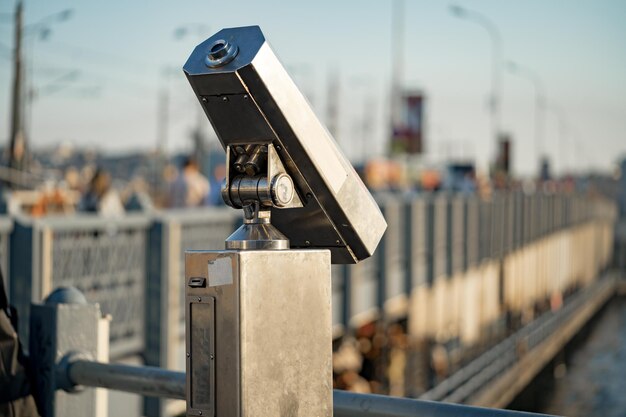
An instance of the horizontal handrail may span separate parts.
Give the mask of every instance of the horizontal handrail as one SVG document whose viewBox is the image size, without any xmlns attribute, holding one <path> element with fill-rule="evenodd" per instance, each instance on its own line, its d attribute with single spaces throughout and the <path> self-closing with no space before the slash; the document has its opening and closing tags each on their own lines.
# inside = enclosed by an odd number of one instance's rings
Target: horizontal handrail
<svg viewBox="0 0 626 417">
<path fill-rule="evenodd" d="M 218 222 L 230 222 L 235 219 L 241 217 L 241 214 L 229 207 L 204 207 L 201 208 L 170 209 L 156 212 L 153 217 L 162 221 L 177 221 L 186 225 L 202 224 L 206 224 L 207 220 L 207 215 L 210 215 L 211 221 Z"/>
<path fill-rule="evenodd" d="M 99 387 L 122 391 L 149 396 L 162 397 L 176 399 L 185 399 L 185 373 L 177 372 L 160 368 L 147 366 L 137 366 L 103 363 L 85 360 L 77 360 L 69 363 L 65 370 L 68 379 L 75 385 L 81 385 L 93 387 Z"/>
<path fill-rule="evenodd" d="M 185 399 L 186 379 L 185 373 L 153 367 L 110 364 L 78 359 L 67 363 L 65 371 L 71 384 L 106 388 L 150 396 L 178 399 Z M 499 417 L 547 416 L 543 415 L 508 410 L 494 409 L 386 396 L 369 394 L 359 394 L 345 391 L 333 390 L 333 416 L 339 417 Z"/>
<path fill-rule="evenodd" d="M 333 417 L 512 417 L 549 416 L 544 414 L 537 414 L 508 410 L 477 407 L 448 403 L 419 400 L 371 394 L 360 394 L 344 391 L 334 390 L 333 395 Z"/>
<path fill-rule="evenodd" d="M 117 228 L 125 229 L 128 228 L 134 228 L 147 229 L 150 225 L 152 220 L 151 217 L 143 214 L 127 214 L 117 217 L 106 217 L 89 214 L 76 214 L 71 216 L 50 216 L 36 219 L 26 218 L 21 218 L 21 221 L 25 223 L 31 222 L 36 225 L 49 228 L 55 231 L 109 230 Z"/>
</svg>

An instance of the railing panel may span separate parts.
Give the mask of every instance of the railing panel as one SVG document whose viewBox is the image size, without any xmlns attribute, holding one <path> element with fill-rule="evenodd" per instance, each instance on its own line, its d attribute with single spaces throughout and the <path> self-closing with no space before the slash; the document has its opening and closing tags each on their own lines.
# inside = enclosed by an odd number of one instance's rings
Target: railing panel
<svg viewBox="0 0 626 417">
<path fill-rule="evenodd" d="M 114 319 L 111 324 L 110 336 L 112 357 L 143 350 L 145 325 L 144 318 L 147 232 L 149 221 L 146 217 L 127 217 L 122 220 L 83 217 L 76 219 L 44 219 L 37 224 L 42 240 L 41 266 L 44 289 L 42 296 L 51 289 L 63 286 L 73 286 L 79 289 L 89 301 L 99 303 L 104 314 L 110 314 Z"/>
</svg>

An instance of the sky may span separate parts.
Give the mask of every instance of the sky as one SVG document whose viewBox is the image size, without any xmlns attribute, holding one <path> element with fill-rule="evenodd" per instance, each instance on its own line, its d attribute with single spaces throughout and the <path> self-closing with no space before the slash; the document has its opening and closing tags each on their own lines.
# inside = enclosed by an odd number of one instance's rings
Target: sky
<svg viewBox="0 0 626 417">
<path fill-rule="evenodd" d="M 195 45 L 225 27 L 258 25 L 323 122 L 328 121 L 327 102 L 330 78 L 338 77 L 339 125 L 335 138 L 351 160 L 384 155 L 388 136 L 392 61 L 392 1 L 224 1 L 127 1 L 87 2 L 76 0 L 25 0 L 25 23 L 30 26 L 64 9 L 72 8 L 72 16 L 65 22 L 48 21 L 49 34 L 44 40 L 31 33 L 25 40 L 30 84 L 36 92 L 29 118 L 32 147 L 44 147 L 65 142 L 115 153 L 156 148 L 160 101 L 165 90 L 169 93 L 167 148 L 169 152 L 190 150 L 189 131 L 199 122 L 208 133 L 210 125 L 203 116 L 181 69 Z M 547 99 L 542 149 L 548 154 L 556 171 L 609 170 L 626 152 L 626 2 L 619 0 L 529 0 L 523 1 L 467 0 L 454 3 L 485 15 L 498 27 L 503 43 L 503 61 L 512 60 L 535 71 L 545 87 Z M 491 87 L 492 54 L 488 33 L 475 22 L 455 17 L 449 12 L 450 1 L 404 1 L 404 21 L 402 81 L 404 89 L 421 91 L 427 96 L 426 160 L 436 163 L 448 158 L 473 158 L 483 168 L 494 152 L 488 98 Z M 513 171 L 523 176 L 536 172 L 535 125 L 535 94 L 531 81 L 507 71 L 502 65 L 501 126 L 513 139 Z M 11 17 L 14 1 L 0 2 L 0 141 L 7 143 L 12 68 L 10 56 L 13 40 Z"/>
</svg>

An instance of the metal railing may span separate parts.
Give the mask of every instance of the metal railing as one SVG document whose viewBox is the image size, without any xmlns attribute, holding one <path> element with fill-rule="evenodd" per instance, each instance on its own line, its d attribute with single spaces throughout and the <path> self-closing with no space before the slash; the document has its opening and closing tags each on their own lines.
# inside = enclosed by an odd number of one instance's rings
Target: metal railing
<svg viewBox="0 0 626 417">
<path fill-rule="evenodd" d="M 339 308 L 343 313 L 337 326 L 347 329 L 373 317 L 392 318 L 405 313 L 395 301 L 402 297 L 409 297 L 412 289 L 423 285 L 430 286 L 438 279 L 468 270 L 490 260 L 498 260 L 553 233 L 595 220 L 615 221 L 616 209 L 614 204 L 601 199 L 595 200 L 578 195 L 544 194 L 540 193 L 528 195 L 521 192 L 498 192 L 490 200 L 481 200 L 476 197 L 442 194 L 429 194 L 404 196 L 392 195 L 379 196 L 378 200 L 382 210 L 388 218 L 389 227 L 373 257 L 356 265 L 345 266 L 335 272 L 347 280 Z"/>
<path fill-rule="evenodd" d="M 62 416 L 67 417 L 104 415 L 107 407 L 106 391 L 91 390 L 84 387 L 105 388 L 154 397 L 182 400 L 186 398 L 187 380 L 185 373 L 155 367 L 133 366 L 105 363 L 101 357 L 107 351 L 105 338 L 108 332 L 109 320 L 103 319 L 99 305 L 88 303 L 80 292 L 72 287 L 54 290 L 44 303 L 32 305 L 31 328 L 33 336 L 30 342 L 30 356 L 34 380 L 33 388 L 40 413 L 48 417 Z M 481 408 L 373 395 L 366 395 L 333 390 L 333 415 L 339 417 L 376 417 L 433 416 L 520 417 L 528 414 L 511 411 Z M 229 385 L 215 391 L 226 395 Z"/>
<path fill-rule="evenodd" d="M 186 396 L 186 374 L 152 367 L 141 367 L 101 363 L 83 360 L 66 363 L 62 372 L 66 373 L 71 383 L 76 386 L 100 387 L 156 397 L 184 400 Z M 333 390 L 333 416 L 338 417 L 426 417 L 430 416 L 443 417 L 516 417 L 547 416 L 544 414 L 535 414 L 509 410 L 493 409 L 377 395 L 367 394 L 359 394 L 345 391 Z"/>
<path fill-rule="evenodd" d="M 167 212 L 150 216 L 140 215 L 109 219 L 92 216 L 34 219 L 19 218 L 15 219 L 0 218 L 0 254 L 9 253 L 1 258 L 8 277 L 10 297 L 27 322 L 29 302 L 41 300 L 56 285 L 73 285 L 85 292 L 89 300 L 100 302 L 105 312 L 116 318 L 111 334 L 113 355 L 117 357 L 145 349 L 151 364 L 178 368 L 171 358 L 182 338 L 182 257 L 185 249 L 221 249 L 225 238 L 231 233 L 240 217 L 235 210 L 210 208 Z M 391 194 L 379 197 L 381 207 L 388 217 L 389 229 L 373 257 L 357 265 L 334 267 L 334 325 L 338 334 L 386 312 L 388 318 L 405 315 L 412 288 L 431 284 L 439 277 L 466 270 L 485 260 L 501 257 L 550 233 L 597 218 L 615 219 L 614 205 L 576 195 L 526 195 L 520 192 L 498 193 L 490 200 L 479 201 L 476 197 L 440 194 L 401 196 Z M 20 331 L 28 338 L 23 325 Z"/>
<path fill-rule="evenodd" d="M 129 217 L 114 220 L 96 219 L 43 219 L 39 225 L 42 231 L 43 244 L 41 247 L 43 260 L 49 255 L 50 264 L 42 264 L 42 276 L 51 281 L 45 284 L 48 288 L 71 286 L 78 288 L 90 301 L 99 303 L 104 313 L 115 317 L 110 329 L 111 354 L 114 358 L 128 353 L 142 350 L 144 345 L 144 320 L 146 260 L 147 232 L 150 222 L 144 217 Z"/>
<path fill-rule="evenodd" d="M 594 285 L 583 289 L 569 298 L 561 309 L 554 311 L 549 311 L 543 314 L 524 327 L 490 349 L 419 397 L 421 400 L 442 401 L 456 403 L 464 403 L 485 388 L 488 384 L 514 366 L 526 354 L 545 341 L 559 328 L 572 317 L 577 310 L 596 295 L 610 287 L 614 286 L 614 279 L 609 276 L 598 282 Z"/>
<path fill-rule="evenodd" d="M 142 351 L 144 346 L 144 310 L 145 298 L 147 233 L 151 220 L 145 216 L 128 216 L 110 219 L 92 216 L 75 216 L 70 217 L 51 217 L 38 219 L 16 218 L 11 239 L 10 275 L 11 287 L 11 303 L 17 306 L 21 316 L 20 332 L 27 344 L 28 338 L 27 326 L 29 313 L 29 306 L 32 301 L 40 301 L 55 288 L 61 286 L 73 286 L 81 290 L 91 302 L 97 302 L 102 306 L 103 312 L 116 318 L 111 330 L 111 357 L 120 357 L 130 353 Z"/>
<path fill-rule="evenodd" d="M 234 230 L 240 216 L 235 210 L 210 208 L 106 219 L 93 216 L 36 219 L 18 218 L 0 218 L 0 252 L 10 254 L 2 258 L 4 269 L 8 270 L 11 301 L 19 308 L 22 317 L 20 332 L 28 344 L 28 308 L 30 301 L 41 301 L 55 286 L 72 285 L 84 292 L 90 302 L 100 302 L 104 312 L 113 316 L 111 331 L 111 359 L 142 353 L 147 365 L 179 370 L 184 368 L 183 317 L 183 254 L 185 249 L 221 249 L 225 238 Z M 480 265 L 483 261 L 501 257 L 555 232 L 594 220 L 612 222 L 615 217 L 614 204 L 577 195 L 530 195 L 514 192 L 497 194 L 490 200 L 482 201 L 472 196 L 445 195 L 387 195 L 378 199 L 389 220 L 389 229 L 374 256 L 357 265 L 333 267 L 333 321 L 336 337 L 365 322 L 381 317 L 400 318 L 405 314 L 413 288 L 431 285 L 437 279 Z M 499 364 L 512 360 L 510 352 L 505 355 L 496 355 Z"/>
</svg>

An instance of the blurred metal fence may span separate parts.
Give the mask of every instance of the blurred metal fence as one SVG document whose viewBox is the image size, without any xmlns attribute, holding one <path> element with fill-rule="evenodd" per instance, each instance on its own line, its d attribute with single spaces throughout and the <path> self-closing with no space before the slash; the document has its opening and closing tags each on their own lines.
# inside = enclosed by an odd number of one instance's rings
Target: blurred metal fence
<svg viewBox="0 0 626 417">
<path fill-rule="evenodd" d="M 112 352 L 113 356 L 144 351 L 147 364 L 181 370 L 184 362 L 179 357 L 184 322 L 182 279 L 184 249 L 222 249 L 224 240 L 239 221 L 240 214 L 228 208 L 174 211 L 150 216 L 131 216 L 115 219 L 82 216 L 38 219 L 0 219 L 0 253 L 4 270 L 8 270 L 11 299 L 28 322 L 28 303 L 40 300 L 55 286 L 75 285 L 114 318 L 111 330 Z M 546 235 L 599 216 L 614 216 L 614 212 L 592 199 L 573 194 L 525 194 L 521 192 L 498 192 L 486 201 L 473 196 L 438 194 L 408 195 L 388 194 L 377 197 L 389 225 L 379 248 L 373 257 L 355 265 L 333 267 L 333 322 L 336 334 L 380 317 L 391 319 L 405 317 L 412 290 L 475 267 L 487 260 L 499 258 Z"/>
<path fill-rule="evenodd" d="M 112 359 L 142 353 L 146 364 L 176 370 L 184 370 L 184 287 L 183 283 L 184 251 L 188 249 L 222 249 L 226 238 L 240 221 L 240 212 L 227 208 L 172 211 L 151 215 L 137 215 L 110 219 L 93 216 L 36 219 L 22 218 L 0 218 L 0 266 L 6 271 L 11 301 L 21 313 L 20 332 L 28 346 L 29 302 L 42 300 L 53 288 L 71 285 L 80 289 L 90 301 L 100 303 L 102 310 L 113 317 L 110 336 Z M 595 219 L 614 221 L 616 211 L 613 203 L 577 195 L 501 192 L 486 200 L 471 196 L 441 194 L 381 195 L 377 198 L 389 226 L 374 256 L 356 265 L 333 265 L 333 329 L 335 337 L 376 319 L 394 320 L 406 317 L 412 292 L 506 255 L 554 232 Z M 164 399 L 145 399 L 146 415 L 167 415 L 180 410 L 180 405 Z M 495 354 L 498 364 L 509 365 L 509 356 Z"/>
<path fill-rule="evenodd" d="M 21 317 L 19 330 L 27 346 L 29 306 L 32 301 L 40 301 L 54 288 L 73 285 L 84 293 L 89 301 L 99 303 L 104 313 L 115 317 L 111 327 L 111 356 L 116 357 L 142 351 L 144 346 L 144 317 L 147 233 L 151 219 L 144 216 L 127 216 L 122 218 L 110 219 L 93 216 L 75 216 L 69 217 L 34 219 L 16 218 L 10 241 L 10 260 L 11 302 L 17 307 Z"/>
<path fill-rule="evenodd" d="M 388 222 L 388 228 L 374 256 L 358 264 L 338 267 L 333 270 L 333 278 L 342 279 L 342 285 L 336 288 L 346 288 L 341 297 L 335 293 L 333 309 L 338 313 L 333 315 L 335 327 L 347 329 L 377 318 L 393 319 L 406 314 L 407 301 L 413 289 L 423 285 L 432 285 L 436 280 L 462 272 L 494 259 L 499 259 L 552 233 L 595 219 L 614 221 L 616 214 L 614 204 L 601 199 L 593 200 L 580 195 L 549 194 L 539 193 L 529 195 L 520 191 L 495 193 L 490 199 L 480 199 L 474 196 L 438 194 L 378 196 L 378 202 Z"/>
</svg>

